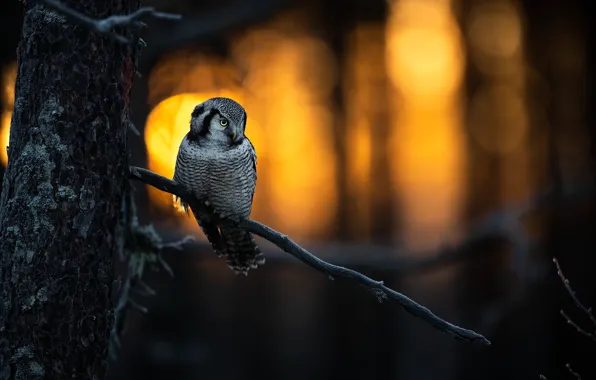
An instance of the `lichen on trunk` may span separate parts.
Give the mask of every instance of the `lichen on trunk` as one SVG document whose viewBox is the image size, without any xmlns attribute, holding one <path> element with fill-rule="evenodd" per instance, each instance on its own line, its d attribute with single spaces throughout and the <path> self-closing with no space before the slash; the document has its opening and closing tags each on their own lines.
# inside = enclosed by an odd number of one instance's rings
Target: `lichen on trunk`
<svg viewBox="0 0 596 380">
<path fill-rule="evenodd" d="M 118 241 L 122 237 L 121 203 L 128 186 L 126 173 L 128 167 L 126 141 L 130 88 L 134 75 L 135 49 L 67 22 L 65 18 L 43 7 L 37 1 L 25 1 L 24 23 L 18 53 L 18 71 L 10 140 L 9 162 L 4 178 L 0 200 L 0 379 L 102 379 L 106 373 L 109 332 L 113 322 L 112 285 L 114 281 L 114 262 Z M 115 14 L 126 14 L 138 8 L 140 2 L 131 0 L 71 0 L 64 3 L 96 19 Z"/>
</svg>

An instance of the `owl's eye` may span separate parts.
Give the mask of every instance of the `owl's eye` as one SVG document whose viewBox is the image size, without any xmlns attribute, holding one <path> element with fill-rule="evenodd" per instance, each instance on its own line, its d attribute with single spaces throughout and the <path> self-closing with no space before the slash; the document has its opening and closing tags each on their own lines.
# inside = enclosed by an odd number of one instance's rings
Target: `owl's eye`
<svg viewBox="0 0 596 380">
<path fill-rule="evenodd" d="M 228 120 L 224 119 L 221 119 L 220 121 L 220 125 L 224 126 L 224 127 L 228 125 Z"/>
</svg>

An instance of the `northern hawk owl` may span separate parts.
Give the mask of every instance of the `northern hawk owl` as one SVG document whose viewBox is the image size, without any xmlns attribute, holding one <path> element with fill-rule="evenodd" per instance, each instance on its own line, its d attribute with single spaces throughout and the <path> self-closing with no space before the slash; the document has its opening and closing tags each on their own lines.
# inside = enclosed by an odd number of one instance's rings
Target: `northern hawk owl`
<svg viewBox="0 0 596 380">
<path fill-rule="evenodd" d="M 188 187 L 196 197 L 207 201 L 216 213 L 222 217 L 237 220 L 250 217 L 257 176 L 256 171 L 256 151 L 245 134 L 247 115 L 243 107 L 232 99 L 217 96 L 197 105 L 191 115 L 190 130 L 182 140 L 177 157 L 173 180 Z M 219 225 L 208 217 L 200 215 L 197 210 L 193 210 L 194 215 L 217 255 L 226 259 L 229 267 L 237 274 L 242 273 L 247 275 L 249 269 L 264 264 L 265 259 L 250 233 L 232 225 L 224 224 Z M 188 212 L 188 205 L 181 201 L 183 208 Z"/>
</svg>

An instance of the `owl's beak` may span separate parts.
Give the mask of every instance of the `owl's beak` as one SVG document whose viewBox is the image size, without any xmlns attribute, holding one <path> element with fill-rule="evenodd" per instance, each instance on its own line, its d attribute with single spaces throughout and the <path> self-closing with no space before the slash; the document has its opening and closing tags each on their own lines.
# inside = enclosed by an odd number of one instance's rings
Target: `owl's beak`
<svg viewBox="0 0 596 380">
<path fill-rule="evenodd" d="M 243 135 L 238 133 L 230 128 L 226 128 L 225 133 L 226 134 L 227 134 L 230 139 L 230 143 L 231 145 L 235 145 L 239 144 L 242 140 L 243 139 Z"/>
<path fill-rule="evenodd" d="M 235 132 L 233 132 L 232 137 L 232 142 L 234 145 L 238 144 L 242 141 L 243 137 L 242 135 L 239 135 Z"/>
</svg>

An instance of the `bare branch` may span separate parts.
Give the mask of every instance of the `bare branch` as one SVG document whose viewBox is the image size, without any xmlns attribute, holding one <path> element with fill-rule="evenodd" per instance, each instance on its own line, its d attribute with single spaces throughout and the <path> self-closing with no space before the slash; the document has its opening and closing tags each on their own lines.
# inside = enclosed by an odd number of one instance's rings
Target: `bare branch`
<svg viewBox="0 0 596 380">
<path fill-rule="evenodd" d="M 406 296 L 389 288 L 381 281 L 374 280 L 356 271 L 343 267 L 331 264 L 320 259 L 295 243 L 289 237 L 278 232 L 265 225 L 253 220 L 242 220 L 238 226 L 273 243 L 281 249 L 297 258 L 311 267 L 325 274 L 331 279 L 339 278 L 351 280 L 372 291 L 380 302 L 384 299 L 391 299 L 395 301 L 411 314 L 423 320 L 438 329 L 456 338 L 484 344 L 491 344 L 487 339 L 473 331 L 456 326 L 442 319 L 434 314 L 428 309 L 412 300 Z"/>
<path fill-rule="evenodd" d="M 139 20 L 144 17 L 149 16 L 159 19 L 172 20 L 180 20 L 183 16 L 176 14 L 171 14 L 156 11 L 153 7 L 143 7 L 128 15 L 115 15 L 102 19 L 97 20 L 90 17 L 71 8 L 56 0 L 37 0 L 46 6 L 53 9 L 68 18 L 71 22 L 82 25 L 93 31 L 110 37 L 122 44 L 130 44 L 131 40 L 121 35 L 114 32 L 113 29 L 119 27 L 133 27 L 140 28 L 146 25 Z"/>
<path fill-rule="evenodd" d="M 115 360 L 121 344 L 120 337 L 124 329 L 124 325 L 126 314 L 128 301 L 130 294 L 130 285 L 131 279 L 129 275 L 125 280 L 121 287 L 119 299 L 114 311 L 114 324 L 110 332 L 109 349 L 110 359 Z"/>
<path fill-rule="evenodd" d="M 386 299 L 393 300 L 410 313 L 455 338 L 485 345 L 491 344 L 485 337 L 473 331 L 459 327 L 444 320 L 434 314 L 427 308 L 417 303 L 406 296 L 389 288 L 381 281 L 374 280 L 356 271 L 343 267 L 331 264 L 320 259 L 295 243 L 287 236 L 278 232 L 267 226 L 252 220 L 242 220 L 237 224 L 243 229 L 267 240 L 274 244 L 284 251 L 292 255 L 311 267 L 321 272 L 331 279 L 342 279 L 351 280 L 371 291 L 379 301 Z M 201 213 L 206 212 L 210 217 L 218 219 L 216 215 L 212 215 L 202 201 L 195 198 L 187 188 L 169 179 L 145 169 L 136 167 L 130 167 L 129 178 L 143 182 L 158 189 L 175 195 L 183 199 Z M 219 219 L 219 223 L 236 223 L 228 220 Z"/>
<path fill-rule="evenodd" d="M 574 371 L 569 363 L 568 364 L 567 362 L 566 367 L 572 376 L 574 376 L 576 380 L 581 380 L 581 376 L 576 372 Z"/>
<path fill-rule="evenodd" d="M 234 0 L 226 2 L 226 7 L 198 9 L 192 9 L 189 16 L 185 16 L 183 21 L 174 25 L 167 35 L 156 33 L 151 33 L 151 51 L 144 52 L 143 59 L 153 60 L 158 52 L 186 45 L 199 44 L 210 44 L 224 42 L 220 39 L 222 33 L 252 25 L 265 20 L 276 12 L 291 4 L 291 0 L 262 0 L 256 1 Z"/>
<path fill-rule="evenodd" d="M 109 355 L 112 360 L 116 359 L 121 344 L 120 338 L 124 331 L 125 323 L 129 308 L 135 309 L 142 313 L 147 313 L 148 309 L 134 300 L 133 295 L 146 296 L 152 296 L 156 294 L 154 290 L 141 279 L 148 265 L 165 270 L 173 277 L 174 272 L 162 257 L 163 252 L 170 249 L 181 250 L 189 244 L 195 241 L 194 237 L 188 236 L 175 242 L 164 243 L 161 238 L 156 232 L 152 225 L 140 225 L 137 218 L 135 205 L 131 191 L 128 191 L 123 199 L 122 206 L 124 233 L 123 241 L 120 245 L 119 250 L 120 257 L 127 264 L 127 273 L 121 288 L 118 302 L 114 311 L 114 324 L 110 334 L 110 342 Z"/>
<path fill-rule="evenodd" d="M 594 332 L 590 332 L 582 328 L 576 323 L 562 310 L 560 311 L 561 315 L 565 318 L 568 324 L 575 328 L 579 333 L 588 337 L 595 341 L 596 341 L 596 319 L 594 316 L 591 308 L 585 306 L 577 297 L 573 289 L 570 284 L 569 280 L 567 279 L 562 271 L 558 261 L 556 258 L 552 258 L 557 270 L 557 274 L 561 280 L 565 288 L 572 299 L 577 308 L 585 314 L 593 325 Z"/>
<path fill-rule="evenodd" d="M 161 249 L 163 250 L 170 249 L 174 250 L 181 251 L 188 247 L 190 245 L 194 243 L 195 243 L 196 239 L 192 236 L 186 236 L 181 239 L 180 240 L 167 243 L 163 243 Z"/>
<path fill-rule="evenodd" d="M 567 315 L 564 310 L 560 310 L 560 314 L 565 318 L 566 322 L 577 330 L 577 332 L 595 341 L 596 341 L 596 336 L 593 334 L 587 331 L 582 328 Z"/>
<path fill-rule="evenodd" d="M 555 264 L 557 269 L 557 274 L 560 278 L 564 284 L 565 288 L 573 300 L 576 306 L 587 315 L 591 322 L 596 326 L 596 319 L 593 314 L 591 308 L 586 307 L 580 302 L 572 288 L 568 279 L 564 275 L 560 267 L 558 260 L 555 258 L 552 259 Z"/>
</svg>

